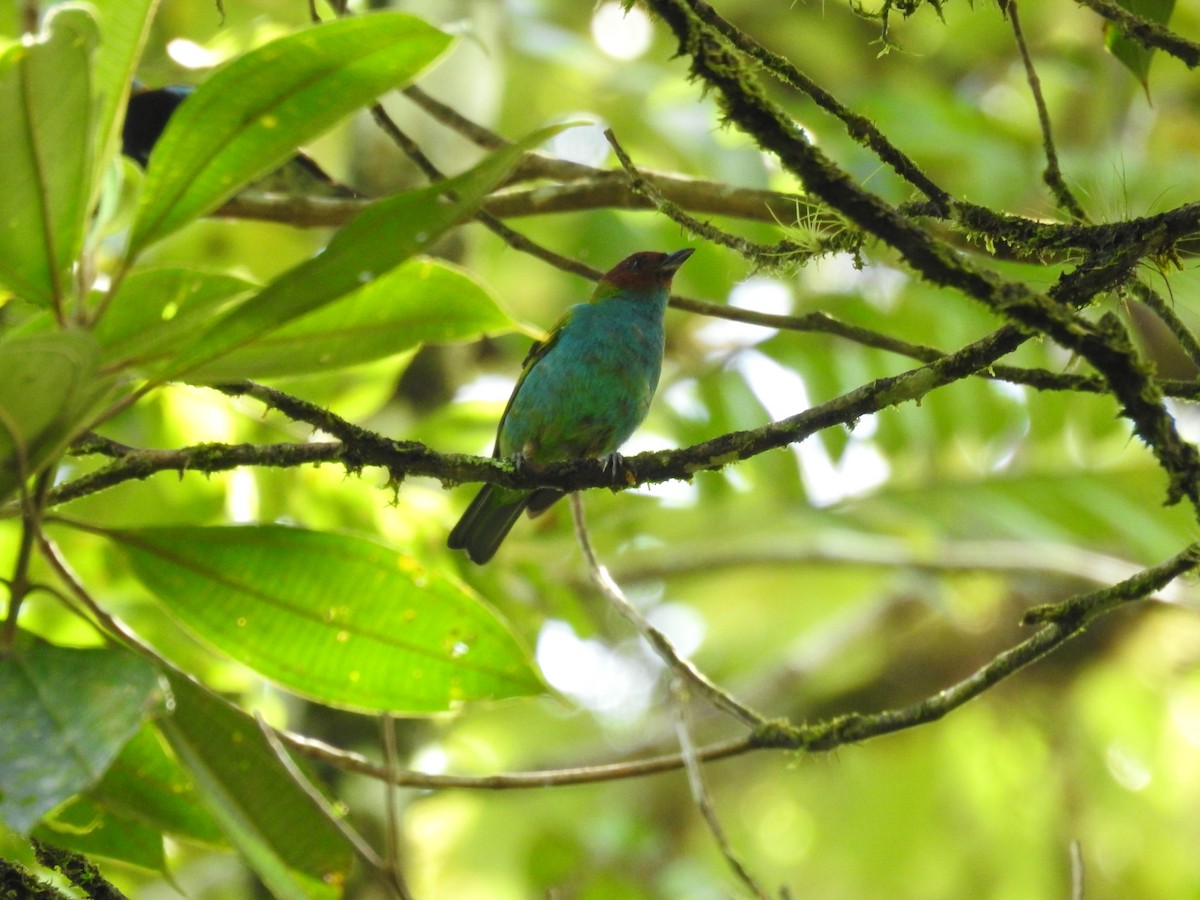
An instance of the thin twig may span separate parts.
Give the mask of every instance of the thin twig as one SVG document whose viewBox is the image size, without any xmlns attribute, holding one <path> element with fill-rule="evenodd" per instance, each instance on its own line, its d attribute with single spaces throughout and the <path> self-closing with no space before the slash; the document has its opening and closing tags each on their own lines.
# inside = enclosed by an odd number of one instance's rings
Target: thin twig
<svg viewBox="0 0 1200 900">
<path fill-rule="evenodd" d="M 386 863 L 354 828 L 333 807 L 323 793 L 313 784 L 291 756 L 275 729 L 266 722 L 257 709 L 253 715 L 258 728 L 278 761 L 293 781 L 312 802 L 320 814 L 338 831 L 364 863 L 373 871 L 391 895 L 406 900 L 412 900 L 402 884 L 397 885 L 392 879 Z"/>
<path fill-rule="evenodd" d="M 770 896 L 754 877 L 735 852 L 719 819 L 707 788 L 691 734 L 688 718 L 688 695 L 681 678 L 672 678 L 672 693 L 677 735 L 693 801 L 702 816 L 722 855 L 738 879 L 760 900 L 770 900 Z"/>
<path fill-rule="evenodd" d="M 401 873 L 400 860 L 401 831 L 397 806 L 396 787 L 394 780 L 389 779 L 384 788 L 385 816 L 385 839 L 386 849 L 385 872 L 402 895 L 408 896 Z M 399 759 L 396 742 L 394 717 L 385 712 L 378 718 L 384 752 L 384 760 L 389 771 L 395 772 L 399 771 Z"/>
<path fill-rule="evenodd" d="M 399 786 L 429 790 L 464 789 L 496 791 L 538 789 L 550 787 L 601 783 L 645 777 L 679 770 L 684 766 L 680 754 L 670 754 L 625 762 L 523 772 L 478 776 L 423 773 L 409 770 L 393 770 L 387 766 L 376 763 L 357 753 L 337 748 L 311 738 L 284 732 L 280 738 L 309 757 L 348 772 L 359 774 Z M 698 748 L 696 756 L 703 761 L 710 762 L 742 755 L 753 748 L 751 739 L 744 737 Z"/>
<path fill-rule="evenodd" d="M 1078 221 L 1088 221 L 1087 214 L 1064 180 L 1053 139 L 1049 115 L 1042 91 L 1039 77 L 1033 64 L 1020 23 L 1017 0 L 1009 0 L 1006 9 L 1017 46 L 1024 65 L 1027 81 L 1036 107 L 1047 163 L 1043 179 L 1054 195 L 1058 206 Z"/>
<path fill-rule="evenodd" d="M 610 128 L 605 130 L 604 135 L 629 177 L 632 189 L 645 197 L 662 213 L 693 233 L 709 241 L 733 250 L 758 267 L 775 267 L 801 264 L 821 255 L 851 248 L 831 240 L 825 247 L 820 241 L 815 248 L 806 248 L 793 241 L 783 240 L 774 245 L 759 244 L 737 236 L 697 219 L 666 199 L 639 171 Z"/>
<path fill-rule="evenodd" d="M 936 722 L 1084 632 L 1089 624 L 1121 605 L 1142 600 L 1200 564 L 1200 544 L 1193 544 L 1158 566 L 1149 568 L 1104 590 L 1079 595 L 1057 605 L 1039 608 L 1045 623 L 1033 636 L 1002 652 L 967 677 L 914 704 L 869 714 L 851 713 L 825 721 L 799 725 L 767 721 L 747 737 L 694 749 L 696 759 L 705 762 L 743 755 L 754 750 L 771 748 L 816 753 Z M 395 772 L 355 754 L 303 737 L 283 733 L 281 738 L 307 755 L 338 768 L 404 786 L 431 789 L 513 790 L 593 783 L 644 777 L 686 767 L 680 753 L 630 762 L 534 772 L 484 776 L 436 775 L 414 772 Z"/>
<path fill-rule="evenodd" d="M 599 591 L 622 616 L 638 630 L 672 672 L 694 686 L 701 695 L 712 704 L 751 728 L 764 724 L 764 718 L 738 701 L 711 681 L 688 660 L 680 654 L 666 636 L 647 621 L 629 601 L 596 557 L 586 528 L 582 499 L 578 493 L 571 493 L 570 497 L 576 536 L 593 582 Z"/>
<path fill-rule="evenodd" d="M 843 105 L 827 91 L 803 73 L 791 62 L 768 50 L 724 19 L 707 3 L 700 0 L 690 0 L 690 7 L 694 14 L 738 49 L 761 64 L 767 72 L 783 83 L 809 96 L 819 107 L 842 121 L 850 137 L 870 149 L 898 175 L 925 194 L 934 205 L 942 210 L 941 215 L 945 215 L 951 196 L 924 173 L 916 163 L 891 143 L 869 118 L 856 114 Z"/>
<path fill-rule="evenodd" d="M 12 647 L 16 638 L 19 614 L 24 601 L 35 585 L 30 579 L 29 570 L 34 546 L 41 533 L 43 516 L 56 467 L 50 466 L 37 477 L 31 491 L 26 489 L 25 479 L 22 477 L 19 502 L 22 516 L 21 533 L 12 577 L 5 582 L 9 596 L 6 615 L 0 633 L 0 656 L 6 655 Z M 23 474 L 26 467 L 24 448 L 16 447 L 20 452 L 15 454 L 19 468 Z"/>
<path fill-rule="evenodd" d="M 1081 845 L 1078 839 L 1072 839 L 1069 844 L 1069 854 L 1071 870 L 1071 881 L 1070 900 L 1084 900 L 1085 886 L 1085 867 Z"/>
<path fill-rule="evenodd" d="M 177 668 L 158 653 L 155 649 L 99 604 L 76 575 L 55 543 L 43 531 L 38 538 L 39 549 L 42 556 L 79 602 L 99 625 L 100 629 L 110 637 L 144 658 L 152 665 L 164 671 L 178 672 Z"/>
<path fill-rule="evenodd" d="M 309 425 L 314 429 L 351 444 L 375 441 L 379 436 L 343 418 L 326 408 L 262 384 L 247 380 L 213 385 L 214 389 L 229 396 L 237 397 L 244 396 L 257 400 L 269 408 L 274 409 L 296 422 Z"/>
<path fill-rule="evenodd" d="M 512 229 L 495 217 L 481 210 L 474 218 L 512 247 L 542 260 L 564 271 L 570 272 L 592 280 L 598 280 L 602 273 L 581 263 L 551 251 Z M 376 123 L 421 170 L 433 184 L 446 179 L 444 174 L 408 135 L 404 133 L 381 105 L 376 104 L 371 111 Z"/>
</svg>

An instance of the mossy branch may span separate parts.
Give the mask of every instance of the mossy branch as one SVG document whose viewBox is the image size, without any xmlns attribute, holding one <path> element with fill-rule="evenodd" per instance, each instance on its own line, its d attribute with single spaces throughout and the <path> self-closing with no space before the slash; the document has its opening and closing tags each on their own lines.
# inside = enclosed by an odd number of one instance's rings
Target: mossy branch
<svg viewBox="0 0 1200 900">
<path fill-rule="evenodd" d="M 1119 288 L 1131 279 L 1134 267 L 1143 256 L 1160 250 L 1161 227 L 1138 239 L 1097 253 L 1045 295 L 970 262 L 908 216 L 859 184 L 815 146 L 787 114 L 771 103 L 736 51 L 695 12 L 696 0 L 649 0 L 651 6 L 669 24 L 679 43 L 680 53 L 689 58 L 692 75 L 714 91 L 726 118 L 780 160 L 783 166 L 801 179 L 808 192 L 896 251 L 911 269 L 933 283 L 972 297 L 1023 329 L 1046 335 L 1089 361 L 1104 378 L 1136 433 L 1152 450 L 1169 477 L 1168 503 L 1188 497 L 1200 516 L 1200 452 L 1180 436 L 1145 363 L 1140 360 L 1124 327 L 1110 314 L 1093 323 L 1073 311 L 1100 292 Z"/>
</svg>

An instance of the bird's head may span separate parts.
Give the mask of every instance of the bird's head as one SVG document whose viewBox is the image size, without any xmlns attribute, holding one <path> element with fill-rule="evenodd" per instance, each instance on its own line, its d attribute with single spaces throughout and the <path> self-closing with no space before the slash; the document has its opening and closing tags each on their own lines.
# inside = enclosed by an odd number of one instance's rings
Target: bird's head
<svg viewBox="0 0 1200 900">
<path fill-rule="evenodd" d="M 604 295 L 612 293 L 614 289 L 621 290 L 644 290 L 662 288 L 668 288 L 675 271 L 695 252 L 691 247 L 669 254 L 650 251 L 635 253 L 623 260 L 602 276 L 597 292 Z"/>
</svg>

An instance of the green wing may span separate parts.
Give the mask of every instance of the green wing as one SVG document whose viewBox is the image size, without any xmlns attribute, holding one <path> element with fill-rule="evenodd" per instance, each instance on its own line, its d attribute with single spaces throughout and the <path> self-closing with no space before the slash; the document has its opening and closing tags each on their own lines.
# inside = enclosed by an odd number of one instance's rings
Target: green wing
<svg viewBox="0 0 1200 900">
<path fill-rule="evenodd" d="M 568 310 L 558 321 L 543 340 L 535 342 L 530 348 L 522 364 L 522 371 L 510 396 L 500 419 L 497 429 L 497 435 L 492 458 L 500 458 L 500 452 L 499 443 L 504 424 L 515 400 L 528 374 L 557 342 L 564 328 L 571 318 L 573 313 L 573 308 Z"/>
</svg>

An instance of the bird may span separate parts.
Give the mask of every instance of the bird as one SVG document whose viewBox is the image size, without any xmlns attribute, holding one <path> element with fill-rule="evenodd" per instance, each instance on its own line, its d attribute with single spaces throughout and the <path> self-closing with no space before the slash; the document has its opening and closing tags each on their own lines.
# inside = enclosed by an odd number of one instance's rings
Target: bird
<svg viewBox="0 0 1200 900">
<path fill-rule="evenodd" d="M 615 473 L 621 464 L 617 450 L 645 418 L 658 383 L 664 350 L 663 321 L 673 275 L 694 251 L 690 248 L 670 253 L 643 251 L 628 256 L 600 278 L 589 301 L 570 307 L 545 338 L 531 347 L 499 423 L 492 457 L 513 459 L 517 471 L 535 469 L 547 463 L 579 458 L 603 458 Z M 448 536 L 447 544 L 453 550 L 465 550 L 472 561 L 481 565 L 489 561 L 524 510 L 532 519 L 565 495 L 553 487 L 520 490 L 485 483 Z"/>
</svg>

